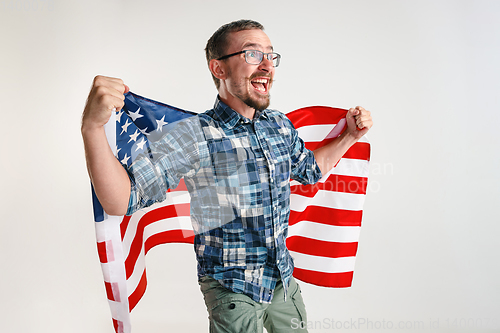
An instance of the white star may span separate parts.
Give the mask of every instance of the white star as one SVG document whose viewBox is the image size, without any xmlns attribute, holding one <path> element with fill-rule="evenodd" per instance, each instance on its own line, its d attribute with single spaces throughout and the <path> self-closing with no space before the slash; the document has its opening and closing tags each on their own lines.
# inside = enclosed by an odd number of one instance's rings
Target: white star
<svg viewBox="0 0 500 333">
<path fill-rule="evenodd" d="M 163 116 L 161 120 L 156 120 L 158 126 L 156 130 L 158 131 L 162 131 L 162 127 L 167 124 L 169 123 L 164 121 L 165 116 Z"/>
<path fill-rule="evenodd" d="M 121 163 L 125 165 L 127 165 L 128 160 L 132 157 L 128 156 L 127 155 L 126 153 L 124 157 L 121 161 Z"/>
<path fill-rule="evenodd" d="M 136 143 L 137 147 L 135 151 L 139 150 L 139 149 L 143 150 L 144 149 L 144 145 L 146 142 L 147 141 L 143 138 L 142 137 L 140 141 Z"/>
<path fill-rule="evenodd" d="M 120 153 L 118 152 L 123 148 L 118 148 L 118 145 L 116 145 L 116 154 Z"/>
<path fill-rule="evenodd" d="M 148 127 L 144 128 L 146 129 L 139 129 L 143 135 L 148 136 L 151 134 L 149 133 L 147 133 L 147 131 Z"/>
<path fill-rule="evenodd" d="M 140 110 L 140 106 L 139 109 L 135 112 L 129 112 L 129 116 L 132 120 L 133 122 L 137 121 L 135 120 L 144 116 L 140 114 L 139 115 Z"/>
<path fill-rule="evenodd" d="M 136 129 L 135 133 L 131 135 L 129 135 L 130 139 L 127 143 L 130 143 L 132 141 L 136 142 L 137 138 L 140 134 L 138 130 Z"/>
<path fill-rule="evenodd" d="M 121 109 L 120 112 L 116 114 L 116 118 L 117 122 L 120 122 L 121 118 L 122 114 L 123 116 L 123 112 Z"/>
<path fill-rule="evenodd" d="M 122 133 L 121 131 L 120 135 L 124 133 L 125 132 L 126 134 L 129 125 L 130 125 L 132 124 L 128 122 L 128 119 L 127 119 L 125 124 L 121 127 L 122 129 Z"/>
</svg>

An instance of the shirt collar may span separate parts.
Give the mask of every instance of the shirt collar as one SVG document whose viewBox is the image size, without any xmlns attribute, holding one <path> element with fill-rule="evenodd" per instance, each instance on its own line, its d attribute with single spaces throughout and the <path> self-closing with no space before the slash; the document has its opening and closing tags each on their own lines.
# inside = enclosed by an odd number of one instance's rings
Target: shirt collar
<svg viewBox="0 0 500 333">
<path fill-rule="evenodd" d="M 228 106 L 220 100 L 218 95 L 214 104 L 214 111 L 215 117 L 219 119 L 227 128 L 232 128 L 237 125 L 240 121 L 242 123 L 246 123 L 253 122 L 251 120 L 243 116 Z M 257 119 L 261 118 L 268 118 L 267 109 L 262 111 L 258 110 L 256 112 L 253 121 Z"/>
</svg>

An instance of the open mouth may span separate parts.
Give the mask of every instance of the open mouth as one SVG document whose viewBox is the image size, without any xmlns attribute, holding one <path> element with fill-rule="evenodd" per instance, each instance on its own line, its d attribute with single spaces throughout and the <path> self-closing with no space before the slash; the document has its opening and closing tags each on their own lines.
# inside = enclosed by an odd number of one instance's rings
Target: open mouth
<svg viewBox="0 0 500 333">
<path fill-rule="evenodd" d="M 256 91 L 262 94 L 267 94 L 269 89 L 270 80 L 269 78 L 265 78 L 259 77 L 261 78 L 255 78 L 250 81 L 252 85 Z"/>
</svg>

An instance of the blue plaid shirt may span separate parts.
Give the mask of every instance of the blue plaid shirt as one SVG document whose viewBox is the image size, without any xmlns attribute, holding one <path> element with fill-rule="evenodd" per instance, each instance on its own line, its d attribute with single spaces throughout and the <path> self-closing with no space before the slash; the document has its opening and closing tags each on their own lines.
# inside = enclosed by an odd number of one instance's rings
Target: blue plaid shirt
<svg viewBox="0 0 500 333">
<path fill-rule="evenodd" d="M 151 146 L 149 154 L 136 160 L 128 170 L 132 185 L 129 206 L 127 214 L 165 199 L 165 193 L 168 188 L 175 188 L 183 176 L 191 198 L 191 219 L 195 234 L 194 243 L 198 266 L 198 277 L 208 275 L 219 281 L 227 289 L 244 294 L 261 303 L 270 303 L 277 282 L 280 277 L 286 292 L 294 266 L 285 242 L 287 238 L 290 197 L 290 178 L 305 184 L 316 183 L 321 177 L 321 172 L 311 151 L 306 149 L 289 119 L 282 113 L 268 109 L 256 112 L 253 121 L 245 118 L 217 99 L 213 109 L 176 123 L 170 128 L 162 139 Z"/>
</svg>

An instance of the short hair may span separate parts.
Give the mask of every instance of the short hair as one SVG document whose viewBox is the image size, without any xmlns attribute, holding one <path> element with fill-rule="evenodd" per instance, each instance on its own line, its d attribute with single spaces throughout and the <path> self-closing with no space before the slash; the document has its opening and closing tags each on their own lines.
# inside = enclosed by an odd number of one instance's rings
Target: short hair
<svg viewBox="0 0 500 333">
<path fill-rule="evenodd" d="M 231 33 L 240 31 L 244 30 L 248 30 L 257 29 L 264 30 L 263 25 L 258 22 L 251 20 L 243 20 L 234 21 L 230 23 L 226 24 L 222 26 L 216 31 L 214 33 L 207 42 L 205 50 L 206 57 L 208 66 L 212 59 L 217 59 L 225 55 L 228 45 L 228 37 Z M 217 89 L 219 89 L 220 85 L 220 80 L 212 74 L 213 79 Z"/>
</svg>

